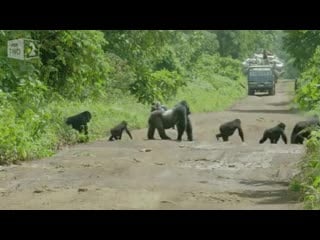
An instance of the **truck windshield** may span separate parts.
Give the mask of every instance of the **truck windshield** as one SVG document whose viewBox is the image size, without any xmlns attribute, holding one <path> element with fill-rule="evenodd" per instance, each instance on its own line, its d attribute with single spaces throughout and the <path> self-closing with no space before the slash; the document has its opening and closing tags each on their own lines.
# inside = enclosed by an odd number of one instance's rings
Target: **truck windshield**
<svg viewBox="0 0 320 240">
<path fill-rule="evenodd" d="M 249 71 L 248 80 L 251 81 L 273 81 L 273 76 L 272 71 L 253 70 L 251 71 Z"/>
</svg>

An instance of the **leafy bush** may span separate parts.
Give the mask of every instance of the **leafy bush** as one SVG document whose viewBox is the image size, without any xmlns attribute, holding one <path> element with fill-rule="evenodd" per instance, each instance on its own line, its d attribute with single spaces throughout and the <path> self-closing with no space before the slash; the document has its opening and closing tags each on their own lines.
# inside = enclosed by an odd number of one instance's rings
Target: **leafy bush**
<svg viewBox="0 0 320 240">
<path fill-rule="evenodd" d="M 301 173 L 295 177 L 292 181 L 291 185 L 291 189 L 300 192 L 305 205 L 305 208 L 310 209 L 320 209 L 320 157 L 319 159 L 320 153 L 320 131 L 312 131 L 311 138 L 307 142 L 307 153 L 305 156 L 305 161 L 303 162 L 302 169 Z"/>
<path fill-rule="evenodd" d="M 108 74 L 110 67 L 103 49 L 107 43 L 102 32 L 99 31 L 87 30 L 76 31 L 72 30 L 66 31 L 57 30 L 53 31 L 33 31 L 34 38 L 41 42 L 40 54 L 42 66 L 40 70 L 40 79 L 49 87 L 60 94 L 70 99 L 85 99 L 89 97 L 97 97 L 104 93 L 104 86 L 107 84 Z"/>
<path fill-rule="evenodd" d="M 138 98 L 139 102 L 146 103 L 151 103 L 156 100 L 162 101 L 163 102 L 173 97 L 176 93 L 178 89 L 186 84 L 182 79 L 180 75 L 176 72 L 171 72 L 167 70 L 163 69 L 164 70 L 157 71 L 149 74 L 148 78 L 140 78 L 133 84 L 132 84 L 130 89 L 133 94 Z"/>
<path fill-rule="evenodd" d="M 320 63 L 320 45 L 316 50 L 313 56 L 310 60 L 305 71 L 301 74 L 299 81 L 300 88 L 298 88 L 296 99 L 296 100 L 300 106 L 302 108 L 306 110 L 311 110 L 315 109 L 319 107 L 320 101 L 320 71 L 319 67 Z"/>
<path fill-rule="evenodd" d="M 238 80 L 243 76 L 242 71 L 242 69 L 240 61 L 229 58 L 224 57 L 220 57 L 217 55 L 202 55 L 199 59 L 194 68 L 197 75 L 198 74 L 214 74 L 214 73 L 219 75 L 224 76 L 233 80 Z"/>
<path fill-rule="evenodd" d="M 109 76 L 108 84 L 106 87 L 106 91 L 110 94 L 119 94 L 120 91 L 122 94 L 127 92 L 129 88 L 131 84 L 132 85 L 136 79 L 136 75 L 126 60 L 124 60 L 118 56 L 112 53 L 108 53 L 107 56 L 111 70 L 110 69 Z"/>
<path fill-rule="evenodd" d="M 39 158 L 53 154 L 55 149 L 55 144 L 57 140 L 55 134 L 54 129 L 50 126 L 51 114 L 46 111 L 41 111 L 35 112 L 31 109 L 26 109 L 23 113 L 17 114 L 14 107 L 7 106 L 6 108 L 1 107 L 0 116 L 0 120 L 2 123 L 0 126 L 1 135 L 0 136 L 0 163 L 7 163 L 19 160 L 26 160 L 34 158 Z"/>
</svg>

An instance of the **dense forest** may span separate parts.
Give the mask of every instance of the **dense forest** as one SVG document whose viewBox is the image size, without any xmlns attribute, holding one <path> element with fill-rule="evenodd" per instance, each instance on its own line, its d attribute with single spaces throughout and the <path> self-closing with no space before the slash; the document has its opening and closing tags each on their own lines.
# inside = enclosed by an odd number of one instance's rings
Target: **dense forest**
<svg viewBox="0 0 320 240">
<path fill-rule="evenodd" d="M 226 108 L 237 100 L 247 95 L 246 79 L 242 67 L 242 62 L 253 54 L 267 49 L 283 60 L 286 65 L 285 78 L 298 79 L 298 86 L 295 101 L 302 110 L 319 112 L 320 88 L 319 66 L 320 62 L 320 31 L 310 30 L 305 31 L 255 30 L 0 30 L 0 163 L 4 164 L 50 156 L 65 145 L 85 141 L 85 137 L 64 123 L 67 117 L 89 109 L 93 116 L 89 128 L 89 142 L 106 136 L 110 127 L 123 120 L 127 120 L 131 129 L 146 127 L 150 104 L 156 100 L 171 106 L 184 99 L 190 103 L 193 112 L 215 111 Z M 307 193 L 306 198 L 313 205 L 319 201 L 320 175 L 318 131 L 314 133 L 307 145 L 310 159 L 306 168 L 306 175 L 295 187 Z M 7 44 L 9 40 L 22 38 L 35 40 L 40 55 L 34 59 L 22 60 L 7 58 Z"/>
</svg>

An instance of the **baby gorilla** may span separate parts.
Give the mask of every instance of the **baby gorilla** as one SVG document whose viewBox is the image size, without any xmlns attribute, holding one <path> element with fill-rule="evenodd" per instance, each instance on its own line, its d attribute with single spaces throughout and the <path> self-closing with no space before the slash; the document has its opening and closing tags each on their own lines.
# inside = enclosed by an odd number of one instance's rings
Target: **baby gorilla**
<svg viewBox="0 0 320 240">
<path fill-rule="evenodd" d="M 220 131 L 220 133 L 216 135 L 217 140 L 219 141 L 219 138 L 222 137 L 223 141 L 228 141 L 229 136 L 233 135 L 233 134 L 237 128 L 240 137 L 243 143 L 244 141 L 244 137 L 243 132 L 241 127 L 241 123 L 240 119 L 235 119 L 235 120 L 228 122 L 225 123 L 221 125 L 219 129 Z"/>
<path fill-rule="evenodd" d="M 127 134 L 128 134 L 131 139 L 132 139 L 132 135 L 131 134 L 127 127 L 127 123 L 126 121 L 122 121 L 121 123 L 110 130 L 111 135 L 109 139 L 109 141 L 117 140 L 121 140 L 122 134 L 124 130 L 125 130 Z"/>
<path fill-rule="evenodd" d="M 154 102 L 151 106 L 151 112 L 155 111 L 156 110 L 160 110 L 165 111 L 169 109 L 164 105 L 163 105 L 159 102 Z"/>
<path fill-rule="evenodd" d="M 264 143 L 267 139 L 270 139 L 270 142 L 273 144 L 277 144 L 277 143 L 281 136 L 285 144 L 287 144 L 287 138 L 284 132 L 285 128 L 285 124 L 281 122 L 276 126 L 272 128 L 265 130 L 263 136 L 259 142 L 260 144 Z"/>
</svg>

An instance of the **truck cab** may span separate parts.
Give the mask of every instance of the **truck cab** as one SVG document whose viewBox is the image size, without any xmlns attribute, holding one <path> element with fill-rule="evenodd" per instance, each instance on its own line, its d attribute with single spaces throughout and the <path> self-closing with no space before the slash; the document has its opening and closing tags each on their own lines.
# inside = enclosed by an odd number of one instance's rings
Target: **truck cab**
<svg viewBox="0 0 320 240">
<path fill-rule="evenodd" d="M 248 82 L 248 95 L 254 95 L 256 91 L 257 92 L 268 92 L 270 96 L 271 95 L 275 95 L 275 87 L 276 77 L 275 75 L 272 67 L 268 65 L 264 66 L 263 65 L 259 65 L 257 66 L 250 66 L 248 70 L 247 78 Z"/>
</svg>

